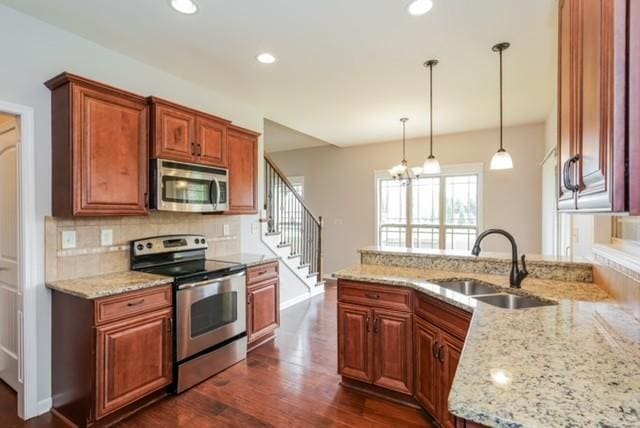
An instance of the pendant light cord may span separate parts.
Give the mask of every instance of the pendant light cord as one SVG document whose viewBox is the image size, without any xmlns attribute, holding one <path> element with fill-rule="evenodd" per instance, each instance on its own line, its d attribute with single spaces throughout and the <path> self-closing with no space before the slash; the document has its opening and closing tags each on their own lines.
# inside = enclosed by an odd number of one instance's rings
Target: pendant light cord
<svg viewBox="0 0 640 428">
<path fill-rule="evenodd" d="M 433 64 L 429 64 L 430 72 L 430 156 L 428 157 L 432 158 L 433 156 Z"/>
<path fill-rule="evenodd" d="M 405 131 L 406 125 L 406 121 L 402 121 L 403 125 L 403 162 L 406 162 L 405 149 L 405 140 L 406 136 Z"/>
<path fill-rule="evenodd" d="M 500 151 L 503 151 L 503 94 L 503 66 L 502 57 L 503 51 L 501 48 L 499 52 L 500 60 L 500 74 L 499 72 L 500 80 Z"/>
</svg>

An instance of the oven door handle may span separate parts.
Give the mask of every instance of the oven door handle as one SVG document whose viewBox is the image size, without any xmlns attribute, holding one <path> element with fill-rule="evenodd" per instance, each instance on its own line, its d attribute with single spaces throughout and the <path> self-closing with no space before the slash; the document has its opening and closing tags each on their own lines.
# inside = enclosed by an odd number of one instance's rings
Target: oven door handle
<svg viewBox="0 0 640 428">
<path fill-rule="evenodd" d="M 238 277 L 244 276 L 246 272 L 242 271 L 230 275 L 212 280 L 206 280 L 198 282 L 183 284 L 178 286 L 178 290 L 182 290 L 200 287 L 214 284 L 223 282 L 226 280 L 232 279 Z"/>
</svg>

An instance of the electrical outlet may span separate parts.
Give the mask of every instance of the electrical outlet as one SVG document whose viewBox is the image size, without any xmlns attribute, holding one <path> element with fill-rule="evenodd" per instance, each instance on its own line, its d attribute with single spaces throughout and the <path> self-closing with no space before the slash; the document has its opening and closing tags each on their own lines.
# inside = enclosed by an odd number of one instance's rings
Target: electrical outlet
<svg viewBox="0 0 640 428">
<path fill-rule="evenodd" d="M 223 236 L 229 236 L 230 234 L 230 228 L 229 224 L 223 224 Z"/>
<path fill-rule="evenodd" d="M 71 249 L 76 248 L 76 231 L 74 230 L 63 230 L 62 233 L 62 249 Z"/>
<path fill-rule="evenodd" d="M 111 229 L 102 229 L 101 232 L 101 246 L 112 246 L 113 244 L 113 230 Z"/>
</svg>

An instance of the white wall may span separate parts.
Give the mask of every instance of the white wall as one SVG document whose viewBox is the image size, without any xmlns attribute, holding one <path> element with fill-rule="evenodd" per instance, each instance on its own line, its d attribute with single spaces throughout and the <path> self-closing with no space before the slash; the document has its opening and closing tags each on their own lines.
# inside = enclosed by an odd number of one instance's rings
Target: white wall
<svg viewBox="0 0 640 428">
<path fill-rule="evenodd" d="M 51 129 L 50 92 L 42 83 L 64 70 L 113 85 L 141 95 L 155 95 L 227 118 L 239 125 L 261 132 L 263 128 L 263 114 L 250 106 L 239 103 L 165 72 L 113 51 L 6 7 L 0 5 L 0 37 L 3 41 L 2 62 L 0 69 L 0 100 L 33 107 L 35 111 L 36 165 L 36 210 L 39 249 L 31 260 L 37 265 L 38 309 L 38 399 L 43 400 L 51 396 L 51 369 L 50 294 L 44 286 L 44 217 L 51 214 Z M 251 234 L 251 224 L 257 222 L 258 216 L 248 216 L 242 219 L 242 250 L 264 253 L 268 250 L 260 244 L 259 234 Z M 289 293 L 287 286 L 289 277 L 284 277 L 282 283 L 283 293 Z M 297 292 L 297 284 L 293 283 L 293 293 Z M 260 186 L 260 198 L 262 198 L 262 186 Z M 262 160 L 262 146 L 259 155 Z"/>
<path fill-rule="evenodd" d="M 375 211 L 374 170 L 385 170 L 398 163 L 401 157 L 401 142 L 396 141 L 344 148 L 322 147 L 273 153 L 272 158 L 288 176 L 305 176 L 305 197 L 315 214 L 324 217 L 324 260 L 326 273 L 359 262 L 357 249 L 375 243 Z M 498 148 L 498 133 L 496 129 L 437 136 L 434 141 L 434 153 L 442 164 L 484 163 L 483 228 L 499 227 L 510 231 L 516 238 L 521 252 L 541 253 L 541 187 L 542 179 L 540 163 L 544 155 L 545 139 L 544 123 L 505 128 L 505 146 L 512 155 L 515 169 L 505 171 L 492 171 L 488 169 L 490 159 Z M 421 138 L 407 141 L 407 157 L 411 166 L 421 164 L 428 152 L 428 139 Z M 482 247 L 487 250 L 509 251 L 508 242 L 501 237 L 490 236 Z"/>
<path fill-rule="evenodd" d="M 557 143 L 557 107 L 554 105 L 545 122 L 545 155 L 550 154 L 542 166 L 542 187 L 541 216 L 542 222 L 541 229 L 542 253 L 546 255 L 554 255 L 558 254 L 558 224 L 557 201 L 557 188 L 558 184 L 557 171 L 557 154 L 555 150 Z"/>
</svg>

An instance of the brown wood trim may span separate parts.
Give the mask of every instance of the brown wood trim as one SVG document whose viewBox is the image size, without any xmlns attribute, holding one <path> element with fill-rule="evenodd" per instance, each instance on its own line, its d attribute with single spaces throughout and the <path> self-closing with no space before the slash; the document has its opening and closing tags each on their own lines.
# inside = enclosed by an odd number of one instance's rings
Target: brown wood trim
<svg viewBox="0 0 640 428">
<path fill-rule="evenodd" d="M 372 283 L 339 279 L 338 282 L 338 301 L 341 302 L 406 312 L 411 312 L 413 305 L 412 290 L 400 287 L 383 285 Z"/>
<path fill-rule="evenodd" d="M 343 387 L 367 394 L 394 402 L 403 405 L 416 409 L 423 409 L 412 396 L 403 394 L 370 384 L 352 379 L 343 376 L 340 383 Z"/>
<path fill-rule="evenodd" d="M 235 124 L 230 124 L 229 127 L 229 131 L 234 132 L 237 134 L 247 134 L 253 137 L 258 137 L 262 135 L 261 133 L 242 127 L 239 126 Z"/>
<path fill-rule="evenodd" d="M 629 156 L 627 169 L 629 174 L 627 178 L 629 182 L 629 210 L 632 215 L 640 215 L 640 4 L 637 0 L 628 2 L 629 11 L 628 9 L 629 22 L 628 26 L 629 34 L 628 56 L 629 78 L 629 85 L 627 94 L 628 104 L 628 122 L 629 126 L 628 133 L 628 148 Z"/>
<path fill-rule="evenodd" d="M 458 308 L 434 298 L 415 291 L 415 314 L 424 320 L 429 322 L 450 333 L 463 341 L 465 340 L 472 315 Z"/>
<path fill-rule="evenodd" d="M 232 123 L 231 121 L 212 114 L 181 105 L 174 102 L 170 101 L 154 96 L 150 96 L 146 98 L 148 103 L 152 105 L 157 104 L 167 106 L 174 109 L 178 109 L 192 114 L 196 116 L 202 116 L 215 121 L 228 125 Z"/>
<path fill-rule="evenodd" d="M 279 277 L 279 262 L 275 261 L 247 268 L 247 286 L 251 288 L 252 287 L 256 287 L 260 285 L 260 283 Z"/>
<path fill-rule="evenodd" d="M 173 299 L 173 289 L 172 285 L 165 285 L 158 287 L 130 292 L 114 296 L 105 297 L 95 300 L 95 324 L 100 325 L 106 323 L 128 318 L 167 307 L 171 307 Z"/>
<path fill-rule="evenodd" d="M 251 342 L 248 342 L 247 351 L 248 352 L 250 352 L 267 343 L 275 339 L 276 335 L 274 330 L 270 334 L 263 337 L 257 339 Z"/>
<path fill-rule="evenodd" d="M 70 73 L 66 72 L 63 72 L 45 82 L 44 85 L 52 91 L 65 84 L 70 83 L 76 84 L 98 91 L 105 91 L 117 93 L 118 96 L 131 98 L 136 102 L 146 102 L 145 97 L 122 89 L 93 80 Z"/>
</svg>

